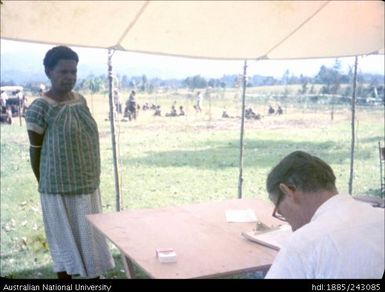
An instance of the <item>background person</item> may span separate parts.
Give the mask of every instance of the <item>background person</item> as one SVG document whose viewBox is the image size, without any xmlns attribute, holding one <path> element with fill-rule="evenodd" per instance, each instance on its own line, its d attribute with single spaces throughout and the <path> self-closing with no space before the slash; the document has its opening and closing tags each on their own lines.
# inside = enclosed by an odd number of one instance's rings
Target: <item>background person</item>
<svg viewBox="0 0 385 292">
<path fill-rule="evenodd" d="M 45 230 L 47 240 L 53 261 L 54 270 L 57 274 L 59 279 L 67 279 L 74 275 L 92 278 L 101 276 L 105 271 L 114 267 L 114 263 L 107 245 L 105 238 L 88 224 L 85 214 L 101 213 L 101 199 L 99 190 L 100 178 L 100 164 L 99 137 L 97 125 L 88 108 L 84 97 L 72 90 L 75 85 L 77 76 L 78 55 L 68 47 L 60 46 L 53 48 L 47 52 L 44 61 L 45 72 L 51 83 L 51 88 L 32 103 L 26 113 L 26 121 L 30 145 L 30 153 L 31 165 L 38 182 Z"/>
<path fill-rule="evenodd" d="M 374 208 L 368 204 L 357 201 L 347 194 L 339 194 L 335 184 L 335 176 L 330 166 L 320 159 L 302 151 L 297 151 L 288 155 L 273 168 L 268 176 L 266 184 L 270 199 L 275 203 L 274 217 L 285 220 L 290 224 L 294 233 L 288 242 L 279 252 L 273 264 L 267 274 L 265 278 L 307 278 L 311 279 L 334 278 L 382 278 L 384 273 L 384 209 Z"/>
<path fill-rule="evenodd" d="M 132 90 L 126 103 L 125 114 L 125 116 L 129 118 L 130 122 L 132 119 L 136 120 L 137 114 L 137 107 L 136 100 L 135 95 L 136 97 L 136 92 L 133 90 Z"/>
<path fill-rule="evenodd" d="M 199 91 L 198 90 L 196 97 L 196 103 L 194 107 L 196 111 L 196 112 L 200 112 L 202 111 L 202 107 L 203 97 L 201 92 Z"/>
<path fill-rule="evenodd" d="M 122 112 L 122 106 L 121 104 L 119 91 L 118 89 L 114 89 L 113 93 L 113 97 L 115 109 L 116 113 L 121 114 Z"/>
<path fill-rule="evenodd" d="M 1 91 L 1 95 L 0 104 L 2 107 L 6 107 L 8 98 L 8 95 L 6 91 L 4 90 L 5 91 Z"/>
</svg>

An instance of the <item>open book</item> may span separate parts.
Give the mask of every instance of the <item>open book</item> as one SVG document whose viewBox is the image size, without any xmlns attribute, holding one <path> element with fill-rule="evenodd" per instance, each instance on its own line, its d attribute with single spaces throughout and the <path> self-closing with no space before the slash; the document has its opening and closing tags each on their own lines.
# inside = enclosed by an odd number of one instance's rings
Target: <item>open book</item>
<svg viewBox="0 0 385 292">
<path fill-rule="evenodd" d="M 249 240 L 271 248 L 278 250 L 282 247 L 292 234 L 293 233 L 289 225 L 284 225 L 276 229 L 272 229 L 264 232 L 254 230 L 247 232 L 242 232 L 242 236 Z"/>
</svg>

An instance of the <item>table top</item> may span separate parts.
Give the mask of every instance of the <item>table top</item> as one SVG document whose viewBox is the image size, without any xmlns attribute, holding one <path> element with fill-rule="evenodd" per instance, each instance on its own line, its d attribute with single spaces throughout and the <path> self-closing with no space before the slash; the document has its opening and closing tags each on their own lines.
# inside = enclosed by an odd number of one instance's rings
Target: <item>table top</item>
<svg viewBox="0 0 385 292">
<path fill-rule="evenodd" d="M 234 199 L 229 200 L 163 208 L 130 210 L 118 212 L 87 215 L 89 222 L 101 232 L 133 262 L 139 266 L 152 278 L 210 278 L 221 277 L 256 270 L 272 264 L 277 251 L 249 241 L 241 237 L 241 232 L 254 230 L 257 223 L 230 223 L 226 221 L 225 210 L 240 210 L 249 208 L 254 210 L 258 219 L 269 226 L 275 227 L 283 223 L 270 216 L 273 209 L 272 204 L 258 199 Z M 156 257 L 156 248 L 173 248 L 177 255 L 177 263 L 160 263 Z"/>
</svg>

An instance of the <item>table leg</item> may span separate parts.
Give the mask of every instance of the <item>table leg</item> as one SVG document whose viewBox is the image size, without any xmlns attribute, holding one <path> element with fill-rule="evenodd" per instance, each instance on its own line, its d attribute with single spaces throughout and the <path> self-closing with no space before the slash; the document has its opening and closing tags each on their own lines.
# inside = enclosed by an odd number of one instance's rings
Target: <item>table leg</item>
<svg viewBox="0 0 385 292">
<path fill-rule="evenodd" d="M 121 259 L 122 259 L 125 272 L 126 272 L 127 278 L 135 278 L 135 273 L 132 262 L 131 261 L 120 249 Z"/>
</svg>

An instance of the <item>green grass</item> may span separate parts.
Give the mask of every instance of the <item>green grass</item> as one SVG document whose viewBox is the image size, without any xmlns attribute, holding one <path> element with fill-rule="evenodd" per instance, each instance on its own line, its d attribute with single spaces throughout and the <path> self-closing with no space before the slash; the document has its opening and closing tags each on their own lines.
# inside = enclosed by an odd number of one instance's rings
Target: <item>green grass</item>
<svg viewBox="0 0 385 292">
<path fill-rule="evenodd" d="M 166 113 L 174 99 L 186 109 L 187 116 L 175 118 L 153 117 L 150 112 L 140 112 L 137 122 L 118 122 L 116 127 L 119 157 L 119 173 L 123 209 L 151 208 L 233 198 L 237 197 L 239 166 L 240 119 L 220 119 L 223 108 L 236 115 L 240 107 L 234 96 L 236 90 L 226 92 L 225 98 L 213 99 L 210 108 L 208 99 L 204 101 L 205 112 L 197 115 L 193 110 L 193 101 L 184 91 L 171 96 L 162 95 L 155 100 L 162 105 L 162 113 Z M 284 116 L 266 116 L 260 121 L 245 121 L 244 178 L 243 197 L 257 197 L 266 200 L 265 179 L 270 169 L 283 157 L 292 151 L 300 149 L 318 155 L 332 166 L 337 178 L 337 186 L 340 192 L 348 192 L 351 133 L 349 108 L 339 108 L 331 122 L 329 106 L 317 107 L 293 106 L 286 103 Z M 16 278 L 55 278 L 44 234 L 37 184 L 29 165 L 28 142 L 24 121 L 22 127 L 16 118 L 12 126 L 1 124 L 1 276 Z M 384 113 L 381 107 L 377 109 L 357 108 L 357 133 L 353 190 L 354 194 L 378 195 L 380 186 L 378 150 L 378 142 L 384 139 Z M 115 197 L 110 130 L 106 96 L 96 95 L 92 99 L 87 95 L 88 103 L 98 123 L 100 133 L 102 168 L 101 189 L 104 213 L 115 211 Z M 109 278 L 124 278 L 123 268 L 117 249 L 112 249 L 117 267 L 105 276 Z M 254 101 L 250 104 L 263 114 L 267 103 Z M 138 102 L 154 102 L 155 98 L 138 94 Z M 139 277 L 147 277 L 138 270 Z"/>
</svg>

